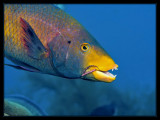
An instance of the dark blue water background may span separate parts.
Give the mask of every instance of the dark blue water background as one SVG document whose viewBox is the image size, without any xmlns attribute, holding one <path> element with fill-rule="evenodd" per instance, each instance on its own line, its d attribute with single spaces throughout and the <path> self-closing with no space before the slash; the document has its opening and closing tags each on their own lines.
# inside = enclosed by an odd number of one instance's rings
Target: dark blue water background
<svg viewBox="0 0 160 120">
<path fill-rule="evenodd" d="M 92 111 L 101 106 L 106 106 L 112 104 L 116 111 L 115 115 L 133 115 L 131 116 L 143 115 L 147 116 L 156 114 L 156 66 L 156 8 L 155 4 L 119 4 L 121 5 L 115 4 L 90 4 L 86 5 L 80 4 L 79 5 L 75 4 L 69 5 L 65 5 L 65 11 L 71 15 L 79 21 L 98 41 L 111 56 L 119 66 L 118 71 L 116 70 L 117 78 L 113 83 L 94 82 L 79 80 L 70 80 L 53 76 L 17 70 L 13 68 L 5 66 L 4 69 L 4 89 L 5 95 L 20 94 L 25 96 L 32 100 L 50 115 L 90 115 Z M 5 63 L 12 63 L 9 61 L 5 58 Z"/>
</svg>

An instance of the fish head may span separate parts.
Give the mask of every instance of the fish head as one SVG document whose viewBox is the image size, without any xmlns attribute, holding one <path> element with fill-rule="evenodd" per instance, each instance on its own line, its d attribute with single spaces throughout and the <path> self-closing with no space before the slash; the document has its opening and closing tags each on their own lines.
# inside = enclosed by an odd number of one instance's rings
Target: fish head
<svg viewBox="0 0 160 120">
<path fill-rule="evenodd" d="M 114 81 L 116 79 L 116 75 L 114 75 L 108 71 L 111 70 L 117 70 L 118 66 L 111 57 L 102 47 L 94 37 L 87 32 L 87 30 L 83 30 L 81 33 L 83 37 L 80 44 L 79 45 L 80 50 L 83 57 L 82 59 L 83 62 L 81 67 L 83 68 L 83 73 L 81 70 L 81 78 L 87 80 L 97 81 L 110 82 Z"/>
<path fill-rule="evenodd" d="M 96 81 L 111 82 L 117 77 L 107 71 L 110 70 L 117 69 L 118 66 L 109 55 L 101 46 L 97 41 L 95 38 L 94 39 L 87 30 L 83 28 L 82 28 L 77 32 L 66 32 L 66 31 L 62 34 L 56 37 L 53 38 L 55 39 L 51 41 L 54 43 L 50 43 L 52 52 L 53 60 L 54 67 L 55 67 L 59 74 L 59 76 L 69 78 L 80 78 L 86 80 Z"/>
<path fill-rule="evenodd" d="M 117 70 L 118 66 L 114 61 L 109 55 L 109 54 L 106 53 L 103 48 L 102 49 L 99 45 L 95 45 L 91 44 L 92 45 L 88 45 L 90 46 L 90 50 L 87 50 L 89 51 L 83 54 L 85 54 L 84 56 L 84 60 L 83 64 L 84 70 L 81 76 L 82 79 L 91 80 L 97 81 L 110 82 L 114 81 L 116 79 L 116 75 L 114 75 L 110 72 L 108 71 L 111 70 Z M 82 45 L 84 45 L 89 43 L 85 43 Z"/>
</svg>

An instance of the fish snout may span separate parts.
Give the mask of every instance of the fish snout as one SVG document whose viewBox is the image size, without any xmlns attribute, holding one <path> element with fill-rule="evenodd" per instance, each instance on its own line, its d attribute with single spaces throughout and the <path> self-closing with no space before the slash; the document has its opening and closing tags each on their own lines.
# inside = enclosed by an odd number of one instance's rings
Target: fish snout
<svg viewBox="0 0 160 120">
<path fill-rule="evenodd" d="M 111 82 L 115 80 L 117 75 L 113 75 L 110 70 L 118 70 L 118 65 L 116 64 L 115 63 L 112 58 L 111 58 L 108 56 L 104 56 L 99 59 L 93 62 L 92 60 L 93 63 L 87 67 L 85 69 L 81 76 L 82 78 L 94 80 L 99 81 L 107 82 Z"/>
</svg>

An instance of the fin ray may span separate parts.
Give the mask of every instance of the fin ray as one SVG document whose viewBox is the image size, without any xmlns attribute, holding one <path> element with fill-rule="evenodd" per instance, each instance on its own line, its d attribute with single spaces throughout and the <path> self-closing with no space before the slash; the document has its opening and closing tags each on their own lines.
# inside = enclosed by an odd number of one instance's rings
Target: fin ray
<svg viewBox="0 0 160 120">
<path fill-rule="evenodd" d="M 29 56 L 36 59 L 41 59 L 42 55 L 44 55 L 47 51 L 47 50 L 43 45 L 36 34 L 35 33 L 34 31 L 27 21 L 26 21 L 22 18 L 20 18 L 20 22 L 22 29 L 21 40 L 23 41 L 24 45 L 24 46 L 26 49 Z"/>
</svg>

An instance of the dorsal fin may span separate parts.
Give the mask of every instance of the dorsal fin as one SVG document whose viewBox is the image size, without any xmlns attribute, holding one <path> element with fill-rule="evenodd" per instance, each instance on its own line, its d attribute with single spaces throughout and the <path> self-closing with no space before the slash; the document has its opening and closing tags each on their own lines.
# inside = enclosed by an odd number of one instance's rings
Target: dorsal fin
<svg viewBox="0 0 160 120">
<path fill-rule="evenodd" d="M 21 40 L 23 41 L 25 49 L 26 49 L 29 56 L 35 59 L 41 59 L 42 55 L 46 54 L 47 52 L 47 50 L 43 45 L 37 36 L 32 28 L 27 21 L 26 21 L 22 18 L 20 18 L 20 24 L 22 28 L 21 35 Z"/>
</svg>

